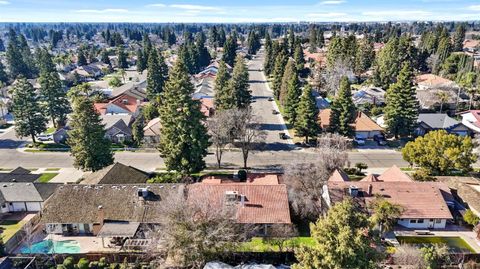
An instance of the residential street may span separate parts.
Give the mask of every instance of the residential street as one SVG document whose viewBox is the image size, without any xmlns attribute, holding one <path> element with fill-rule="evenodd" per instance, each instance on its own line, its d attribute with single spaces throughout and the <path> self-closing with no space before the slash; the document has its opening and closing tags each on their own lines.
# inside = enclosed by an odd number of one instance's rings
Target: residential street
<svg viewBox="0 0 480 269">
<path fill-rule="evenodd" d="M 267 100 L 274 95 L 269 89 L 261 70 L 263 61 L 263 52 L 261 51 L 258 56 L 249 63 L 249 72 L 251 83 L 251 88 L 254 101 L 252 107 L 267 135 L 267 147 L 260 152 L 251 153 L 248 163 L 250 167 L 267 169 L 299 162 L 315 161 L 316 155 L 311 149 L 302 149 L 292 144 L 291 140 L 282 140 L 279 136 L 280 132 L 287 132 L 283 119 L 280 114 L 274 115 L 271 110 L 278 110 L 275 103 Z M 23 152 L 17 148 L 28 140 L 16 138 L 14 130 L 11 129 L 0 135 L 0 168 L 13 168 L 19 166 L 30 168 L 45 168 L 49 167 L 62 168 L 69 168 L 73 166 L 73 161 L 69 153 L 57 152 Z M 351 166 L 358 162 L 364 162 L 371 168 L 386 168 L 395 164 L 399 166 L 407 166 L 400 153 L 393 150 L 361 150 L 349 153 Z M 116 161 L 150 171 L 163 167 L 163 163 L 157 152 L 118 152 L 114 155 Z M 243 164 L 241 151 L 235 150 L 224 153 L 223 162 L 226 167 L 239 167 Z M 209 154 L 206 159 L 208 167 L 215 167 L 216 161 L 214 154 Z"/>
</svg>

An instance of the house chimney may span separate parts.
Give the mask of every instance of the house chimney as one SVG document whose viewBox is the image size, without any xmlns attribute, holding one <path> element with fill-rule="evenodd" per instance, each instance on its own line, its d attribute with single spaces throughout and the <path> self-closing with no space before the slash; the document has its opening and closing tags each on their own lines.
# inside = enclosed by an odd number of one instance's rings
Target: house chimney
<svg viewBox="0 0 480 269">
<path fill-rule="evenodd" d="M 242 207 L 245 207 L 245 195 L 241 195 L 240 198 L 240 203 Z"/>
<path fill-rule="evenodd" d="M 374 185 L 370 184 L 368 186 L 368 195 L 371 196 L 373 191 L 373 186 Z"/>
<path fill-rule="evenodd" d="M 101 204 L 99 207 L 98 205 L 98 221 L 101 226 L 103 226 L 105 218 L 103 207 Z"/>
</svg>

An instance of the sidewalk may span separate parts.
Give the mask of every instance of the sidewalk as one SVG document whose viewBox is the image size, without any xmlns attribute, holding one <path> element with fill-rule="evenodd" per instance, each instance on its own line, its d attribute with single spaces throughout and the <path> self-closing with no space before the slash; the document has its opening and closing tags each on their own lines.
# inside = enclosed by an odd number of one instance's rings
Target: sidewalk
<svg viewBox="0 0 480 269">
<path fill-rule="evenodd" d="M 34 174 L 54 173 L 58 174 L 49 181 L 49 183 L 76 183 L 82 176 L 83 178 L 84 173 L 83 171 L 73 168 L 61 168 L 57 170 L 54 170 L 46 168 L 40 168 L 35 171 L 31 172 Z"/>
</svg>

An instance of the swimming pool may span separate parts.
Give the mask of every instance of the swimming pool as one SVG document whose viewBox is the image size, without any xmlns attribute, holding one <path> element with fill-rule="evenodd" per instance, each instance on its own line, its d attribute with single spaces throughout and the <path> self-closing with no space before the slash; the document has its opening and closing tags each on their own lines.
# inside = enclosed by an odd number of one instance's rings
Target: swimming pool
<svg viewBox="0 0 480 269">
<path fill-rule="evenodd" d="M 80 246 L 78 242 L 74 240 L 54 241 L 49 239 L 35 243 L 29 248 L 28 246 L 21 249 L 21 253 L 26 254 L 32 254 L 36 253 L 43 254 L 52 254 L 56 253 L 63 254 L 71 254 L 80 253 Z"/>
<path fill-rule="evenodd" d="M 412 244 L 421 246 L 435 244 L 444 244 L 448 246 L 449 252 L 454 253 L 475 253 L 475 250 L 464 240 L 460 237 L 449 237 L 427 236 L 396 236 L 397 240 L 402 244 Z"/>
</svg>

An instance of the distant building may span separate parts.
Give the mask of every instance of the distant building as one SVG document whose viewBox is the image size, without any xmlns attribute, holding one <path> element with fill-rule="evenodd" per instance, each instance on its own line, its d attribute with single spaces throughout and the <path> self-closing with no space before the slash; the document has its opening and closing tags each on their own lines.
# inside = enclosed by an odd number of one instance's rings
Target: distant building
<svg viewBox="0 0 480 269">
<path fill-rule="evenodd" d="M 352 97 L 353 101 L 356 106 L 368 104 L 376 106 L 380 106 L 385 104 L 386 91 L 378 87 L 369 86 L 367 87 L 363 87 L 358 90 L 354 92 Z"/>
<path fill-rule="evenodd" d="M 351 125 L 355 132 L 355 137 L 363 138 L 366 139 L 370 139 L 377 135 L 381 134 L 384 130 L 384 129 L 362 112 L 357 112 L 356 117 L 354 121 Z M 320 126 L 323 129 L 328 129 L 330 126 L 330 121 L 331 109 L 325 109 L 321 110 L 319 114 Z"/>
<path fill-rule="evenodd" d="M 146 183 L 150 176 L 145 172 L 133 167 L 124 165 L 124 164 L 117 162 L 100 170 L 92 173 L 86 176 L 81 182 L 81 184 L 95 185 L 96 184 L 141 184 Z"/>
<path fill-rule="evenodd" d="M 418 125 L 415 131 L 415 134 L 421 136 L 426 134 L 427 132 L 437 130 L 444 130 L 452 134 L 456 134 L 461 136 L 465 136 L 469 134 L 469 129 L 465 125 L 458 121 L 450 117 L 446 114 L 424 113 L 420 113 L 417 120 Z"/>
</svg>

